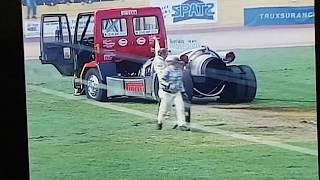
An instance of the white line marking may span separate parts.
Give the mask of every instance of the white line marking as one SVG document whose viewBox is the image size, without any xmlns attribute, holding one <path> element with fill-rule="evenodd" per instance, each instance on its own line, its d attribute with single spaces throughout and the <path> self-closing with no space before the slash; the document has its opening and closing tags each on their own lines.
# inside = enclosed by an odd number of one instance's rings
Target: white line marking
<svg viewBox="0 0 320 180">
<path fill-rule="evenodd" d="M 234 138 L 265 145 L 276 147 L 283 149 L 289 150 L 311 155 L 318 156 L 318 154 L 316 150 L 291 145 L 279 142 L 268 140 L 265 138 L 256 137 L 251 135 L 246 135 L 239 133 L 234 132 L 212 127 L 206 127 L 197 123 L 191 122 L 191 128 L 199 129 L 206 132 L 218 134 L 225 136 L 233 137 Z M 111 103 L 105 102 L 101 102 L 90 100 L 85 97 L 79 96 L 73 96 L 72 94 L 68 94 L 54 90 L 49 89 L 38 86 L 31 85 L 27 85 L 27 88 L 44 93 L 60 97 L 67 99 L 81 101 L 85 103 L 90 104 L 101 107 L 111 109 L 117 111 L 135 115 L 149 119 L 153 119 L 156 120 L 157 116 L 153 114 L 147 113 L 140 111 L 114 105 Z M 174 123 L 169 120 L 168 124 L 174 125 Z"/>
</svg>

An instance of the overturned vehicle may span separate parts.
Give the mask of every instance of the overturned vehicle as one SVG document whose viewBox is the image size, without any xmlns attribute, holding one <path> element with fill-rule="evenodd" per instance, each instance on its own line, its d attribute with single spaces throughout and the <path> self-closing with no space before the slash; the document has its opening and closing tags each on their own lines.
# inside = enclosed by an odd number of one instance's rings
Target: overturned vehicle
<svg viewBox="0 0 320 180">
<path fill-rule="evenodd" d="M 178 56 L 185 66 L 184 69 L 184 84 L 186 92 L 190 100 L 194 97 L 202 98 L 207 97 L 216 97 L 218 102 L 231 103 L 244 103 L 253 101 L 255 97 L 257 88 L 257 83 L 255 75 L 251 67 L 244 65 L 231 65 L 229 64 L 235 60 L 235 54 L 231 51 L 227 51 L 217 52 L 212 50 L 206 46 L 202 46 L 204 47 L 192 49 L 175 56 Z M 140 72 L 146 72 L 139 75 L 144 76 L 151 76 L 153 80 L 152 84 L 155 97 L 153 98 L 157 98 L 158 80 L 156 76 L 153 72 L 147 73 L 153 58 L 151 58 L 145 63 Z"/>
<path fill-rule="evenodd" d="M 101 10 L 87 13 L 80 13 L 77 18 L 74 32 L 71 32 L 67 14 L 44 14 L 41 19 L 40 42 L 41 55 L 40 60 L 42 64 L 52 64 L 63 76 L 74 76 L 74 87 L 76 95 L 85 95 L 89 98 L 99 101 L 105 101 L 111 98 L 124 96 L 133 97 L 140 97 L 149 99 L 158 100 L 158 91 L 159 85 L 157 76 L 153 71 L 151 67 L 156 47 L 167 47 L 167 39 L 163 17 L 159 7 L 146 7 L 142 8 L 125 8 Z M 218 102 L 235 103 L 253 102 L 256 94 L 257 84 L 255 75 L 252 69 L 246 65 L 231 65 L 236 55 L 232 52 L 217 52 L 206 46 L 189 50 L 177 55 L 184 64 L 184 85 L 190 101 L 194 97 L 217 97 Z"/>
</svg>

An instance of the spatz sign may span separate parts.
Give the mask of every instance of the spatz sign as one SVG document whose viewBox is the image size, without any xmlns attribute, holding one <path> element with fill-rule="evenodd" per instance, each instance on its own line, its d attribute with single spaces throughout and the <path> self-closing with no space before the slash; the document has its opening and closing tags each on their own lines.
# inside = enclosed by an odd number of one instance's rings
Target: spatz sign
<svg viewBox="0 0 320 180">
<path fill-rule="evenodd" d="M 176 5 L 172 6 L 172 7 L 174 11 L 173 17 L 173 21 L 174 23 L 177 22 L 192 19 L 203 19 L 214 20 L 214 16 L 215 12 L 213 11 L 214 5 L 215 7 L 214 3 L 205 3 L 199 0 L 188 0 L 180 5 Z"/>
<path fill-rule="evenodd" d="M 172 25 L 189 24 L 212 23 L 218 22 L 217 21 L 217 0 L 175 0 L 177 1 L 167 0 L 158 1 L 156 0 L 151 0 L 150 5 L 152 6 L 156 6 L 161 7 L 164 17 L 166 25 Z"/>
</svg>

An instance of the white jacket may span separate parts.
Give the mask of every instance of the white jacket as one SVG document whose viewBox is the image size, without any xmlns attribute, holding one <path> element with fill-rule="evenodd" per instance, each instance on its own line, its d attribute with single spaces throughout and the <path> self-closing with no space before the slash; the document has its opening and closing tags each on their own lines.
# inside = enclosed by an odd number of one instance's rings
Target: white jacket
<svg viewBox="0 0 320 180">
<path fill-rule="evenodd" d="M 164 58 L 160 56 L 156 56 L 153 61 L 152 63 L 152 67 L 151 67 L 154 72 L 158 75 L 158 78 L 159 80 L 162 79 L 163 72 L 166 67 L 167 67 L 167 63 L 165 62 Z"/>
</svg>

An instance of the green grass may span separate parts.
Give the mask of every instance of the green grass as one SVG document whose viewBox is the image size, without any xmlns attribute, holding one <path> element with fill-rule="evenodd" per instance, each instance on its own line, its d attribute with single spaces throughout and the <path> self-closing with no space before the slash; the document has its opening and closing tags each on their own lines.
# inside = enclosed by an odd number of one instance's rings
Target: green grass
<svg viewBox="0 0 320 180">
<path fill-rule="evenodd" d="M 248 65 L 252 67 L 256 74 L 258 86 L 256 100 L 255 104 L 258 106 L 281 107 L 315 108 L 316 102 L 315 57 L 315 51 L 314 47 L 297 47 L 295 48 L 273 48 L 263 49 L 241 50 L 236 50 L 235 52 L 237 56 L 235 62 L 235 63 Z"/>
<path fill-rule="evenodd" d="M 25 61 L 25 67 L 26 79 L 27 85 L 39 85 L 39 86 L 51 89 L 58 90 L 62 92 L 69 93 L 73 93 L 73 86 L 72 77 L 67 77 L 60 75 L 58 71 L 51 65 L 46 64 L 44 65 L 40 64 L 40 60 L 29 60 Z"/>
<path fill-rule="evenodd" d="M 31 176 L 33 180 L 68 179 L 145 179 L 149 180 L 158 179 L 254 179 L 298 179 L 317 179 L 317 157 L 263 145 L 254 144 L 216 134 L 196 132 L 178 132 L 167 127 L 162 131 L 155 131 L 155 120 L 147 119 L 94 106 L 77 101 L 68 100 L 28 89 L 27 94 L 28 122 Z M 254 107 L 272 108 L 283 107 L 315 109 L 315 102 L 303 102 L 303 100 L 315 101 L 315 66 L 314 47 L 304 47 L 302 48 L 262 49 L 248 50 L 236 50 L 237 64 L 247 64 L 254 68 L 258 81 L 258 89 L 257 100 L 250 104 Z M 27 85 L 35 85 L 64 92 L 69 94 L 73 94 L 72 77 L 62 77 L 51 65 L 40 65 L 38 61 L 26 61 L 26 77 Z M 114 104 L 150 113 L 157 114 L 157 105 L 148 101 L 124 100 L 114 100 Z M 291 144 L 316 150 L 316 142 L 296 142 Z M 284 101 L 264 100 L 264 99 L 279 99 Z M 291 100 L 297 100 L 302 102 L 295 102 Z"/>
<path fill-rule="evenodd" d="M 146 119 L 101 108 L 78 102 L 50 96 L 34 91 L 28 91 L 29 142 L 30 146 L 31 178 L 35 180 L 40 179 L 169 179 L 297 179 L 317 179 L 317 157 L 261 145 L 243 145 L 238 140 L 214 134 L 190 132 L 179 132 L 167 128 L 162 131 L 154 131 L 154 120 Z M 79 112 L 87 112 L 80 115 Z"/>
</svg>

